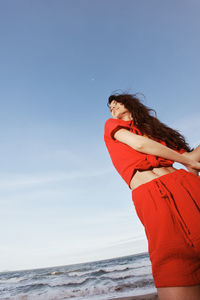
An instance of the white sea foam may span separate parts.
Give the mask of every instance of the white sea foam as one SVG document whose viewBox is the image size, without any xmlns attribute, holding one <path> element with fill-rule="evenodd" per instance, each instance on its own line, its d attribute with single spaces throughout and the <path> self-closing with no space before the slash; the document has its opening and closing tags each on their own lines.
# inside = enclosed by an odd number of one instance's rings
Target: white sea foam
<svg viewBox="0 0 200 300">
<path fill-rule="evenodd" d="M 155 289 L 151 271 L 151 264 L 147 254 L 142 254 L 140 255 L 136 255 L 88 263 L 68 266 L 64 266 L 37 270 L 22 271 L 17 273 L 11 272 L 6 273 L 6 272 L 0 274 L 0 294 L 2 295 L 1 300 L 58 300 L 70 298 L 83 300 L 103 300 L 109 297 L 117 297 L 130 295 L 143 294 L 145 289 L 146 293 L 150 292 L 152 288 Z"/>
</svg>

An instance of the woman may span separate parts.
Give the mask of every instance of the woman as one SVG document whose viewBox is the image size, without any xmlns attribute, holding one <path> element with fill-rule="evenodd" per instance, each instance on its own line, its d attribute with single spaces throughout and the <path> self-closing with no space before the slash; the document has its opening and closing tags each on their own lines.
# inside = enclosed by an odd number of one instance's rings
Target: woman
<svg viewBox="0 0 200 300">
<path fill-rule="evenodd" d="M 104 140 L 114 166 L 132 191 L 132 198 L 138 216 L 143 224 L 148 241 L 148 249 L 151 262 L 153 276 L 160 300 L 200 300 L 200 178 L 198 174 L 200 167 L 200 145 L 195 149 L 191 149 L 181 134 L 177 131 L 167 126 L 150 114 L 153 110 L 142 104 L 137 95 L 123 94 L 118 94 L 109 96 L 108 103 L 112 117 L 105 122 Z M 189 170 L 177 169 L 172 166 L 175 161 L 181 163 Z"/>
</svg>

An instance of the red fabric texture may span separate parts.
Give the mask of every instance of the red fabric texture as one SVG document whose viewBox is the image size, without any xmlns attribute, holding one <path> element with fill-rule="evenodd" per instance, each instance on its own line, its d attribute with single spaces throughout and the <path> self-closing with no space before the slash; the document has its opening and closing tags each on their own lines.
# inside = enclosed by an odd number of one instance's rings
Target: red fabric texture
<svg viewBox="0 0 200 300">
<path fill-rule="evenodd" d="M 111 118 L 106 121 L 104 129 L 104 140 L 112 161 L 115 167 L 118 172 L 128 185 L 130 189 L 130 182 L 136 170 L 146 170 L 161 166 L 165 167 L 172 166 L 174 161 L 163 158 L 157 156 L 146 154 L 140 152 L 135 150 L 129 146 L 125 144 L 120 142 L 114 138 L 114 134 L 118 129 L 124 128 L 138 135 L 143 135 L 134 125 L 133 121 L 126 121 L 119 119 L 115 119 Z M 177 150 L 173 149 L 178 152 L 181 153 L 187 151 L 183 149 Z M 160 143 L 166 146 L 166 142 L 159 140 Z"/>
<path fill-rule="evenodd" d="M 138 216 L 144 227 L 148 242 L 148 246 L 149 254 L 152 265 L 152 273 L 156 287 L 179 286 L 186 286 L 200 284 L 200 177 L 189 172 L 183 169 L 180 169 L 156 178 L 132 190 L 132 198 Z"/>
</svg>

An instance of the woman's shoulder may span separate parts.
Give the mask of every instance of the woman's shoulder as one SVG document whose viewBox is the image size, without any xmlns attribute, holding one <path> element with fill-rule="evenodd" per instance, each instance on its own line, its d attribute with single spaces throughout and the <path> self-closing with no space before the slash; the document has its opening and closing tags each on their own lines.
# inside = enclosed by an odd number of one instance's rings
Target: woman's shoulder
<svg viewBox="0 0 200 300">
<path fill-rule="evenodd" d="M 114 133 L 118 130 L 122 128 L 124 128 L 130 131 L 135 132 L 136 130 L 136 126 L 135 128 L 132 120 L 126 121 L 119 119 L 109 118 L 105 123 L 105 136 L 111 137 L 113 140 Z"/>
<path fill-rule="evenodd" d="M 110 118 L 106 120 L 105 124 L 108 123 L 122 123 L 126 124 L 131 123 L 131 120 L 127 121 L 121 120 L 123 119 L 118 119 Z"/>
<path fill-rule="evenodd" d="M 131 120 L 127 121 L 126 121 L 122 119 L 120 119 L 110 118 L 106 120 L 105 125 L 114 124 L 122 124 L 126 125 L 131 124 L 132 121 Z"/>
</svg>

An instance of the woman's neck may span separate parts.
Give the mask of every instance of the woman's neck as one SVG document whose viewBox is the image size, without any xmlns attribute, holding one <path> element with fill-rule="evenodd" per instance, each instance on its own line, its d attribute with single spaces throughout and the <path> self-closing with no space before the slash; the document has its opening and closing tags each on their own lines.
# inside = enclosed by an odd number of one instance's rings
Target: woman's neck
<svg viewBox="0 0 200 300">
<path fill-rule="evenodd" d="M 121 119 L 125 121 L 129 121 L 133 120 L 132 116 L 130 112 L 126 112 L 123 114 Z"/>
</svg>

